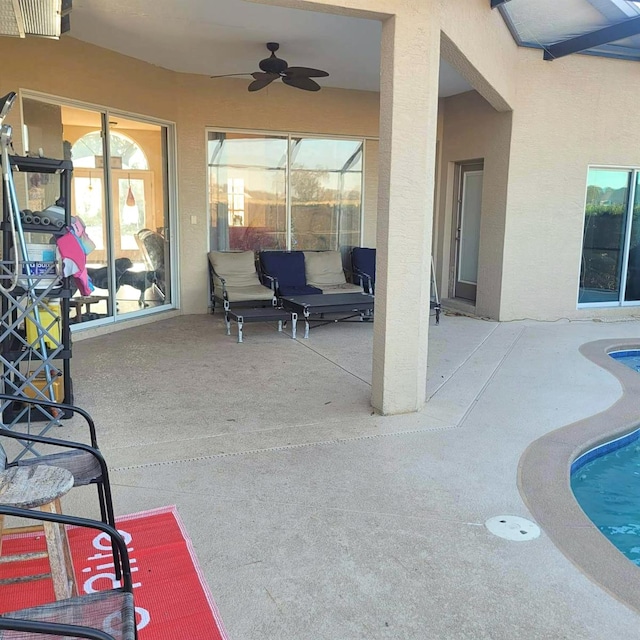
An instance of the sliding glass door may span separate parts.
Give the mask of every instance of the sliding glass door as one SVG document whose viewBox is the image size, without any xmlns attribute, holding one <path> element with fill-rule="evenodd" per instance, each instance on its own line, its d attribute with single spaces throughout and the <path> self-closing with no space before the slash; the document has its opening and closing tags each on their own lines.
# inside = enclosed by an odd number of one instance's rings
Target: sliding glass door
<svg viewBox="0 0 640 640">
<path fill-rule="evenodd" d="M 87 269 L 95 287 L 89 299 L 75 292 L 71 307 L 76 322 L 88 322 L 134 315 L 171 304 L 171 259 L 168 187 L 169 126 L 99 110 L 49 102 L 25 96 L 23 100 L 25 150 L 53 157 L 71 159 L 74 165 L 71 205 L 72 215 L 83 220 L 94 248 L 87 256 Z"/>
<path fill-rule="evenodd" d="M 583 304 L 617 305 L 640 302 L 640 174 L 639 170 L 602 168 L 591 168 L 589 172 L 585 213 L 579 296 L 578 303 Z"/>
</svg>

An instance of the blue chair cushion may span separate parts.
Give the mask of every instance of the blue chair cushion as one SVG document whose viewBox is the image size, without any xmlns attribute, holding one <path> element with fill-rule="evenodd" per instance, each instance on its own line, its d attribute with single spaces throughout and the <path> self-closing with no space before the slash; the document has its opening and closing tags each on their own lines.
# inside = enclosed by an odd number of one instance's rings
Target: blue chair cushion
<svg viewBox="0 0 640 640">
<path fill-rule="evenodd" d="M 308 285 L 301 286 L 289 285 L 284 286 L 280 285 L 278 293 L 282 296 L 295 296 L 308 295 L 321 294 L 323 293 L 321 289 Z"/>
<path fill-rule="evenodd" d="M 352 267 L 354 272 L 361 272 L 365 273 L 371 277 L 374 284 L 375 284 L 376 272 L 376 249 L 370 248 L 354 247 L 351 254 L 352 262 Z"/>
<path fill-rule="evenodd" d="M 262 251 L 260 254 L 260 260 L 263 272 L 278 279 L 280 290 L 289 287 L 306 287 L 304 255 L 301 251 L 286 252 L 282 251 Z"/>
</svg>

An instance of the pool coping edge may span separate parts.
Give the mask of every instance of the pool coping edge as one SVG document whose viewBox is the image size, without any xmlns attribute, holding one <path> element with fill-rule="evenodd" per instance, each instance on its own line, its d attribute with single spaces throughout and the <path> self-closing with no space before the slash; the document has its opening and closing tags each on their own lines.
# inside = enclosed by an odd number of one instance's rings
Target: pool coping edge
<svg viewBox="0 0 640 640">
<path fill-rule="evenodd" d="M 640 349 L 640 338 L 622 340 L 600 340 L 584 344 L 579 349 L 581 354 L 616 377 L 623 389 L 619 399 L 603 411 L 555 430 L 531 443 L 521 456 L 518 467 L 518 488 L 525 503 L 535 519 L 552 541 L 574 565 L 607 592 L 640 614 L 639 569 L 608 541 L 581 509 L 570 487 L 570 467 L 576 459 L 593 448 L 636 430 L 640 424 L 640 375 L 608 355 L 612 352 L 624 349 Z"/>
</svg>

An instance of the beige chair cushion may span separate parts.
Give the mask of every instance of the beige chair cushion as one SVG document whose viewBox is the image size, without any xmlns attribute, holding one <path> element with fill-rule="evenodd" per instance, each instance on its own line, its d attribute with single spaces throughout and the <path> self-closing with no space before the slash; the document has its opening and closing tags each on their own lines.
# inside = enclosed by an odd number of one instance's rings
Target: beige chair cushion
<svg viewBox="0 0 640 640">
<path fill-rule="evenodd" d="M 339 285 L 346 284 L 346 280 L 343 269 L 341 255 L 339 251 L 304 251 L 305 263 L 305 271 L 307 284 L 321 289 L 327 285 Z"/>
<path fill-rule="evenodd" d="M 344 282 L 345 283 L 337 285 L 329 285 L 319 286 L 323 294 L 333 294 L 356 293 L 364 293 L 363 287 L 358 285 Z"/>
<path fill-rule="evenodd" d="M 271 289 L 259 283 L 258 285 L 237 287 L 227 285 L 227 294 L 230 302 L 238 302 L 258 300 L 262 300 L 269 301 L 273 299 L 274 293 Z M 222 288 L 220 287 L 219 297 L 222 298 Z M 216 295 L 218 295 L 217 286 L 216 288 Z"/>
<path fill-rule="evenodd" d="M 218 252 L 214 251 L 209 253 L 209 259 L 216 273 L 221 277 L 225 279 L 228 286 L 248 286 L 260 284 L 255 266 L 255 260 L 253 251 L 233 252 Z"/>
<path fill-rule="evenodd" d="M 271 300 L 274 295 L 272 290 L 260 283 L 255 267 L 254 251 L 234 252 L 209 252 L 208 257 L 216 274 L 225 280 L 228 297 L 230 302 L 237 302 L 253 300 Z M 223 298 L 222 285 L 218 279 L 214 277 L 214 292 L 217 298 Z"/>
</svg>

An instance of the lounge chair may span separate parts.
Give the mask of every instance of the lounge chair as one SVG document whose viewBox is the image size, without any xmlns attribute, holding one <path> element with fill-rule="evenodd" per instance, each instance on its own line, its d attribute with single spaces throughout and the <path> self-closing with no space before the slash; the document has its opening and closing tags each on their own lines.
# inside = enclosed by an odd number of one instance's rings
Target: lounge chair
<svg viewBox="0 0 640 640">
<path fill-rule="evenodd" d="M 208 254 L 210 276 L 211 280 L 211 294 L 212 312 L 214 312 L 216 303 L 222 305 L 226 313 L 231 307 L 254 307 L 276 305 L 277 301 L 274 290 L 261 284 L 256 270 L 254 253 L 250 251 L 236 252 L 223 252 L 213 251 Z"/>
</svg>

